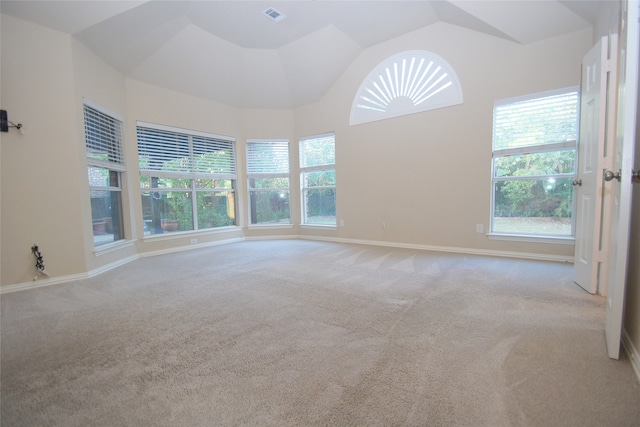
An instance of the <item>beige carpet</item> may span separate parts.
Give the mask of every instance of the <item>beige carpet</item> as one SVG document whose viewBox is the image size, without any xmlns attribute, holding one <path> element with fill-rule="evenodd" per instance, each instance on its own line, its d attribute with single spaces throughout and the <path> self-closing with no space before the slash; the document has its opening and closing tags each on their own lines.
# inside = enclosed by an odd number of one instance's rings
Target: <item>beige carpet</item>
<svg viewBox="0 0 640 427">
<path fill-rule="evenodd" d="M 142 259 L 92 279 L 3 295 L 1 299 L 1 426 L 350 426 L 640 426 L 640 387 L 628 360 L 614 361 L 607 359 L 603 330 L 605 299 L 587 294 L 571 282 L 572 266 L 566 264 L 458 255 L 298 240 L 290 241 L 250 241 Z"/>
</svg>

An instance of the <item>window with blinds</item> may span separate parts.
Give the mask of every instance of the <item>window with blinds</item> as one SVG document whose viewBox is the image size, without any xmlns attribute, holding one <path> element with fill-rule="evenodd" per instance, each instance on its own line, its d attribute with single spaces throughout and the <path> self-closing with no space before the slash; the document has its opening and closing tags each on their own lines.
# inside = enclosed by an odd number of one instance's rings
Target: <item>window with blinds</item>
<svg viewBox="0 0 640 427">
<path fill-rule="evenodd" d="M 184 177 L 192 177 L 217 175 L 235 179 L 236 174 L 234 140 L 221 137 L 200 135 L 142 126 L 138 126 L 137 130 L 139 165 L 141 171 L 156 172 L 163 172 Z"/>
<path fill-rule="evenodd" d="M 249 217 L 251 225 L 271 225 L 290 224 L 290 181 L 289 140 L 247 140 L 247 173 L 249 189 Z"/>
<path fill-rule="evenodd" d="M 304 225 L 331 226 L 336 226 L 336 181 L 335 158 L 335 137 L 333 133 L 306 138 L 300 140 L 300 172 L 302 208 L 302 217 Z"/>
<path fill-rule="evenodd" d="M 500 150 L 514 148 L 539 146 L 548 144 L 565 143 L 575 144 L 578 132 L 578 92 L 572 89 L 568 92 L 552 93 L 545 96 L 530 98 L 521 98 L 499 101 L 494 105 L 494 121 L 493 146 L 494 150 Z"/>
<path fill-rule="evenodd" d="M 94 246 L 97 247 L 124 239 L 122 200 L 122 193 L 121 172 L 126 172 L 122 144 L 122 120 L 115 113 L 111 113 L 102 107 L 85 100 L 84 107 L 85 140 L 88 169 L 88 181 L 89 185 Z"/>
<path fill-rule="evenodd" d="M 153 124 L 138 122 L 137 131 L 138 151 L 144 234 L 149 236 L 177 232 L 201 230 L 236 225 L 236 167 L 235 142 L 233 138 Z"/>
<path fill-rule="evenodd" d="M 493 155 L 491 232 L 499 234 L 528 235 L 555 237 L 569 237 L 573 235 L 574 192 L 572 182 L 576 175 L 576 162 L 579 119 L 579 88 L 572 87 L 564 89 L 497 101 L 494 105 L 493 132 Z"/>
<path fill-rule="evenodd" d="M 247 170 L 248 174 L 288 174 L 290 169 L 289 160 L 289 143 L 287 140 L 277 141 L 257 141 L 247 140 Z"/>
<path fill-rule="evenodd" d="M 88 163 L 95 166 L 100 166 L 107 167 L 118 170 L 124 170 L 124 159 L 121 144 L 121 121 L 97 109 L 85 104 L 84 109 L 85 133 L 86 148 Z"/>
<path fill-rule="evenodd" d="M 314 168 L 333 165 L 335 164 L 335 136 L 331 134 L 328 135 L 303 139 L 300 142 L 300 168 Z"/>
</svg>

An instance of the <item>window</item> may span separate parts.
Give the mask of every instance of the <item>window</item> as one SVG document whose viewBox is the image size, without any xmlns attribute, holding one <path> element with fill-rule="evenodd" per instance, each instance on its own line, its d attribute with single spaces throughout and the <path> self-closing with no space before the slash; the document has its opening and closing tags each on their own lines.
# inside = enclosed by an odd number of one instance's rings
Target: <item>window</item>
<svg viewBox="0 0 640 427">
<path fill-rule="evenodd" d="M 319 225 L 336 226 L 336 184 L 335 161 L 335 134 L 328 134 L 300 140 L 300 155 L 302 214 L 302 223 L 306 225 Z"/>
<path fill-rule="evenodd" d="M 84 107 L 85 137 L 92 220 L 94 247 L 124 239 L 124 235 L 122 223 L 122 198 L 121 173 L 126 171 L 122 150 L 122 134 L 121 129 L 122 119 L 99 106 L 85 100 Z"/>
<path fill-rule="evenodd" d="M 565 89 L 498 101 L 494 105 L 493 146 L 493 208 L 491 229 L 492 233 L 547 236 L 573 236 L 573 219 L 574 193 L 572 183 L 576 173 L 576 150 L 577 146 L 579 95 L 577 87 Z"/>
<path fill-rule="evenodd" d="M 277 141 L 269 141 L 247 140 L 247 172 L 249 188 L 249 214 L 250 224 L 257 225 L 290 224 L 290 187 L 289 144 L 287 140 Z"/>
<path fill-rule="evenodd" d="M 144 233 L 146 235 L 156 235 L 175 232 L 208 229 L 236 225 L 235 191 L 236 185 L 235 152 L 235 142 L 232 138 L 138 122 L 137 128 L 138 150 Z"/>
<path fill-rule="evenodd" d="M 376 66 L 363 81 L 353 100 L 350 117 L 350 125 L 354 125 L 364 123 L 461 104 L 463 100 L 462 88 L 454 69 L 442 58 L 431 52 L 420 50 L 412 50 L 399 53 L 388 58 Z"/>
</svg>

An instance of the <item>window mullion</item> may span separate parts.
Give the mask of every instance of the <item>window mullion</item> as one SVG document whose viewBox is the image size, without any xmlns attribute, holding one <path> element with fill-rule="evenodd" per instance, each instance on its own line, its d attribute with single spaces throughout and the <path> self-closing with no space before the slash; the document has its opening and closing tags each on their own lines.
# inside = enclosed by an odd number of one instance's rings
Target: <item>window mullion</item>
<svg viewBox="0 0 640 427">
<path fill-rule="evenodd" d="M 123 190 L 119 187 L 109 186 L 99 186 L 101 187 L 95 186 L 90 186 L 89 189 L 93 191 L 121 191 Z"/>
<path fill-rule="evenodd" d="M 495 182 L 511 181 L 534 180 L 556 179 L 571 178 L 576 176 L 575 172 L 570 174 L 559 174 L 537 175 L 530 175 L 514 176 L 498 177 L 494 177 Z"/>
<path fill-rule="evenodd" d="M 192 195 L 191 199 L 193 218 L 193 226 L 194 230 L 198 230 L 199 229 L 198 224 L 198 220 L 197 197 L 197 193 L 196 184 L 194 179 L 192 179 L 191 182 L 191 195 Z"/>
<path fill-rule="evenodd" d="M 318 172 L 335 170 L 335 165 L 331 164 L 333 165 L 321 165 L 317 166 L 305 167 L 300 169 L 301 173 Z"/>
<path fill-rule="evenodd" d="M 577 145 L 575 139 L 570 141 L 566 141 L 554 143 L 543 144 L 535 146 L 530 146 L 518 147 L 494 150 L 493 155 L 494 158 L 501 157 L 505 157 L 519 155 L 560 151 L 571 149 L 575 149 Z"/>
</svg>

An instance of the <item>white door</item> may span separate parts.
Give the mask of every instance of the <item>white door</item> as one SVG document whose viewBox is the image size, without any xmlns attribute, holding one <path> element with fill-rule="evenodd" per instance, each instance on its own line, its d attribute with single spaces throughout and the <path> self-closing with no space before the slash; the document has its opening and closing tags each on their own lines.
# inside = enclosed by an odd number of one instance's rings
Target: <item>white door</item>
<svg viewBox="0 0 640 427">
<path fill-rule="evenodd" d="M 590 293 L 596 293 L 598 289 L 598 276 L 603 192 L 602 179 L 602 169 L 604 160 L 607 84 L 607 56 L 608 38 L 604 37 L 583 57 L 582 68 L 580 119 L 580 132 L 578 148 L 578 168 L 577 179 L 574 183 L 577 203 L 575 251 L 574 258 L 574 281 Z"/>
<path fill-rule="evenodd" d="M 638 28 L 639 10 L 638 1 L 622 2 L 620 22 L 620 40 L 621 44 L 619 68 L 620 72 L 619 85 L 616 161 L 611 172 L 620 171 L 620 180 L 612 179 L 605 184 L 610 187 L 614 196 L 614 210 L 612 220 L 612 242 L 609 260 L 610 264 L 609 285 L 605 331 L 608 355 L 615 360 L 619 357 L 622 328 L 630 227 L 631 220 L 632 184 L 632 172 L 636 139 L 638 87 L 639 33 Z"/>
</svg>

